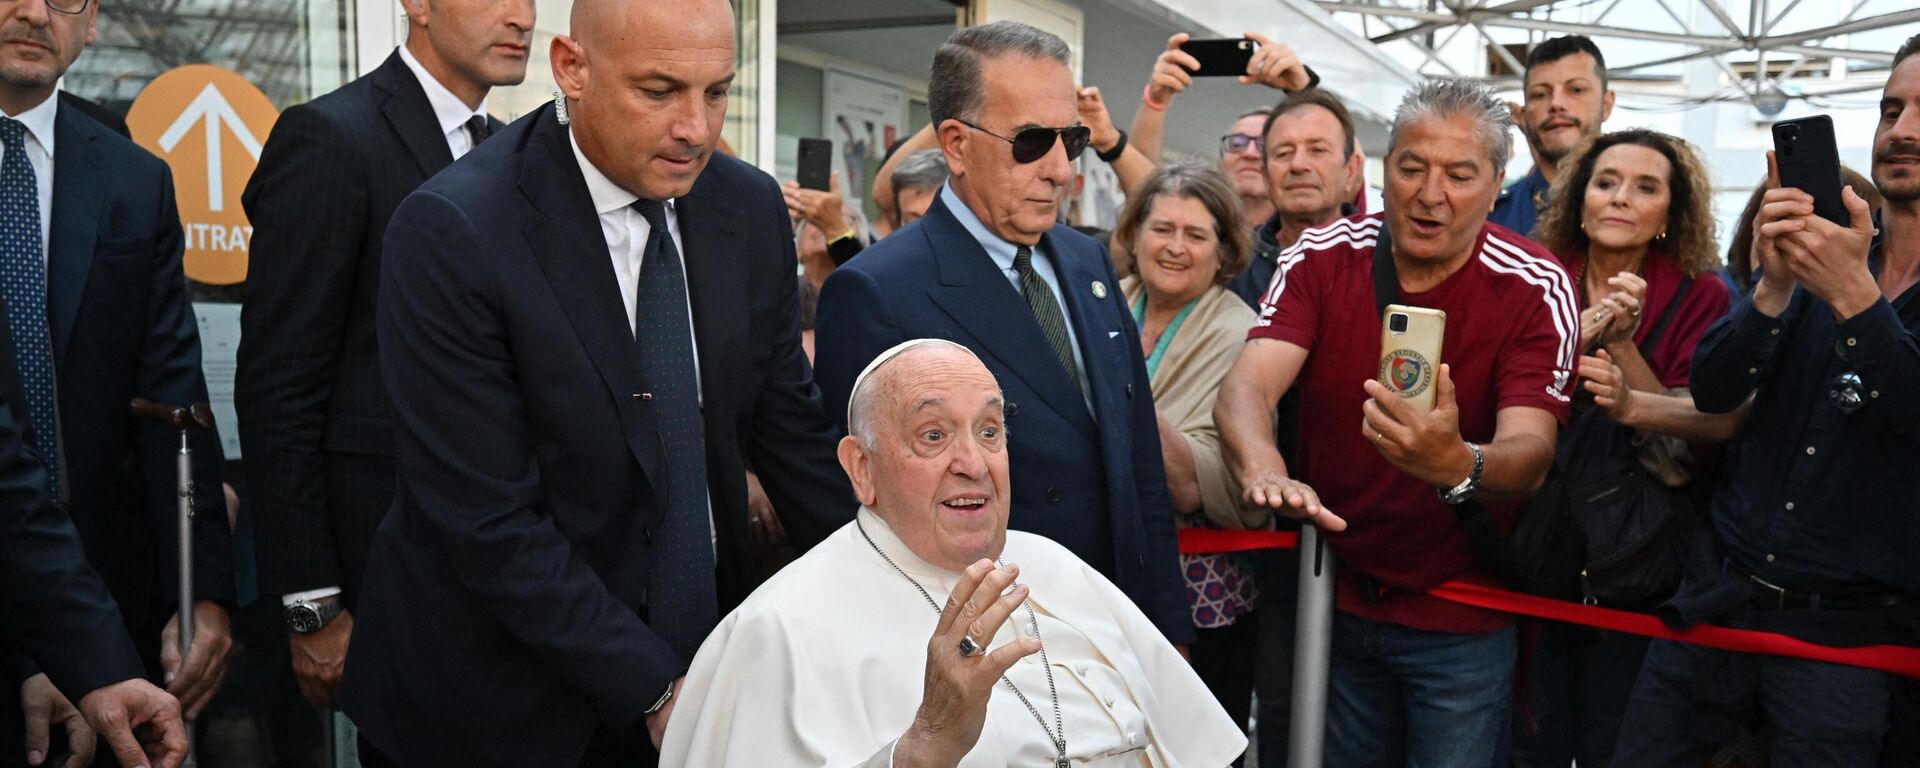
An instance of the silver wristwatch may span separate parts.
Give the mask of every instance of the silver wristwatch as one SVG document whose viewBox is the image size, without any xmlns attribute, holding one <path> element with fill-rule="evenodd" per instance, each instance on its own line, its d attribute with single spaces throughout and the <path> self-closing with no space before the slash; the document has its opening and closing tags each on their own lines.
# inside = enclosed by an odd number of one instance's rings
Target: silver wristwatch
<svg viewBox="0 0 1920 768">
<path fill-rule="evenodd" d="M 283 608 L 283 619 L 291 632 L 301 635 L 309 635 L 318 631 L 342 612 L 343 604 L 335 598 L 320 602 L 309 600 L 302 600 Z"/>
<path fill-rule="evenodd" d="M 1469 476 L 1460 484 L 1449 489 L 1436 489 L 1441 501 L 1450 505 L 1456 505 L 1470 500 L 1477 490 L 1484 466 L 1484 454 L 1481 447 L 1471 442 L 1464 443 L 1473 455 L 1473 465 Z"/>
<path fill-rule="evenodd" d="M 643 711 L 643 715 L 650 716 L 660 711 L 673 696 L 673 686 L 670 682 L 669 685 L 659 698 L 649 707 Z"/>
</svg>

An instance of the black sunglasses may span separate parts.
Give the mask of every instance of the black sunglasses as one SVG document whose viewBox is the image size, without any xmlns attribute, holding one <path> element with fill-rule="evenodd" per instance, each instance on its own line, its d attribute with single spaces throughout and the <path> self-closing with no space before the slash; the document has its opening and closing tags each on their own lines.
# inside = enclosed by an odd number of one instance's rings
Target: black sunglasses
<svg viewBox="0 0 1920 768">
<path fill-rule="evenodd" d="M 1021 130 L 1011 138 L 997 134 L 963 119 L 954 118 L 965 126 L 1010 143 L 1012 147 L 1012 157 L 1016 163 L 1027 164 L 1040 160 L 1052 150 L 1057 137 L 1065 149 L 1068 161 L 1076 160 L 1090 143 L 1090 128 L 1083 126 L 1073 126 L 1062 128 L 1031 127 Z"/>
</svg>

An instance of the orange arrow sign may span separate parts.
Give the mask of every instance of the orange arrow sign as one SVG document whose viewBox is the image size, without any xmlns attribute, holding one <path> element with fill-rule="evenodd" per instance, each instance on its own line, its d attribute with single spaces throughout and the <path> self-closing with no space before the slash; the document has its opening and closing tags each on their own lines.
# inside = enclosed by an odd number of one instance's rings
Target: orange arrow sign
<svg viewBox="0 0 1920 768">
<path fill-rule="evenodd" d="M 261 138 L 268 135 L 279 113 L 257 87 L 233 72 L 209 65 L 189 65 L 165 72 L 145 87 L 129 109 L 127 120 L 135 141 L 167 162 L 173 171 L 177 201 L 185 235 L 185 272 L 192 280 L 215 285 L 233 284 L 245 281 L 247 251 L 253 231 L 238 200 L 262 153 Z M 204 141 L 186 140 L 198 130 Z"/>
</svg>

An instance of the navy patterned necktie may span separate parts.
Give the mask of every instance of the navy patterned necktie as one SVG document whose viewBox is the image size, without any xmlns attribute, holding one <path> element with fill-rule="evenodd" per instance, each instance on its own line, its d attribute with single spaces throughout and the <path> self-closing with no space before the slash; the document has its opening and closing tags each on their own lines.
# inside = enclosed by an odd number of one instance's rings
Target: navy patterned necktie
<svg viewBox="0 0 1920 768">
<path fill-rule="evenodd" d="M 470 140 L 470 150 L 489 138 L 492 132 L 492 128 L 487 118 L 480 115 L 473 115 L 465 122 L 464 127 Z"/>
<path fill-rule="evenodd" d="M 715 566 L 702 421 L 686 282 L 680 256 L 669 232 L 663 203 L 641 199 L 632 205 L 650 224 L 635 295 L 635 349 L 642 380 L 666 456 L 666 514 L 652 535 L 653 557 L 648 586 L 648 615 L 650 627 L 688 660 L 718 621 Z"/>
<path fill-rule="evenodd" d="M 15 352 L 15 362 L 33 432 L 31 442 L 47 470 L 48 496 L 57 501 L 60 497 L 53 358 L 46 310 L 47 284 L 37 180 L 24 146 L 25 125 L 14 119 L 0 118 L 0 141 L 4 146 L 4 158 L 0 160 L 0 296 L 4 299 Z"/>
</svg>

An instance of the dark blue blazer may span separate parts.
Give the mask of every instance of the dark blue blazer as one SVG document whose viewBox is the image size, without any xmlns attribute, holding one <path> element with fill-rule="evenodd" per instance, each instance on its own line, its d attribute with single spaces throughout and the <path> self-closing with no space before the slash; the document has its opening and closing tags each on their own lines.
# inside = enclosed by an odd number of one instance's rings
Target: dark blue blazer
<svg viewBox="0 0 1920 768">
<path fill-rule="evenodd" d="M 197 328 L 182 264 L 183 238 L 169 167 L 155 156 L 64 103 L 56 111 L 53 201 L 48 251 L 48 314 L 56 369 L 63 469 L 63 503 L 84 544 L 88 561 L 104 580 L 136 642 L 149 654 L 157 654 L 159 627 L 171 616 L 177 597 L 177 431 L 132 417 L 128 403 L 135 397 L 182 404 L 207 400 Z M 196 501 L 194 560 L 196 597 L 231 603 L 234 598 L 229 532 L 219 474 L 222 452 L 212 432 L 194 434 Z M 0 697 L 0 735 L 19 726 L 17 697 Z M 9 349 L 0 361 L 9 377 L 16 376 L 15 357 Z M 16 672 L 30 675 L 34 666 L 26 659 Z"/>
<path fill-rule="evenodd" d="M 261 589 L 274 596 L 326 587 L 340 587 L 349 610 L 355 610 L 368 546 L 393 497 L 393 427 L 387 393 L 380 376 L 374 330 L 383 238 L 388 221 L 404 197 L 454 161 L 421 82 L 395 52 L 376 70 L 326 95 L 286 110 L 274 125 L 241 200 L 253 227 L 234 395 L 250 477 L 249 508 L 253 514 Z"/>
<path fill-rule="evenodd" d="M 340 695 L 344 710 L 373 744 L 402 765 L 577 765 L 592 739 L 630 742 L 644 711 L 689 665 L 648 626 L 682 619 L 648 614 L 647 575 L 658 559 L 650 537 L 666 512 L 662 447 L 633 348 L 633 338 L 598 219 L 567 136 L 548 105 L 507 127 L 404 199 L 386 229 L 377 325 L 380 362 L 395 417 L 396 497 L 373 540 Z M 783 198 L 770 176 L 717 153 L 678 208 L 703 383 L 705 444 L 722 614 L 747 593 L 753 571 L 743 462 L 750 459 L 796 547 L 804 550 L 850 520 L 856 504 L 835 454 L 838 432 L 823 410 L 800 344 L 794 247 Z"/>
<path fill-rule="evenodd" d="M 938 337 L 961 343 L 978 354 L 998 381 L 1007 401 L 1012 493 L 1010 527 L 1046 536 L 1066 547 L 1116 583 L 1176 643 L 1191 642 L 1194 634 L 1180 571 L 1155 411 L 1136 329 L 1103 247 L 1067 226 L 1055 226 L 1040 242 L 1054 265 L 1092 389 L 1092 414 L 1080 386 L 1059 364 L 1023 297 L 939 197 L 925 217 L 878 243 L 832 272 L 823 286 L 816 315 L 816 366 L 830 412 L 843 422 L 854 378 L 879 352 L 911 338 Z"/>
<path fill-rule="evenodd" d="M 41 671 L 74 703 L 93 689 L 146 674 L 108 587 L 87 562 L 84 546 L 72 521 L 47 498 L 44 466 L 25 441 L 28 418 L 13 365 L 0 366 L 0 444 L 0 642 L 19 656 L 19 671 L 29 674 Z M 23 759 L 25 743 L 17 680 L 10 680 L 9 695 L 0 697 L 0 763 Z M 9 325 L 0 321 L 0 360 L 11 360 L 14 353 Z"/>
</svg>

